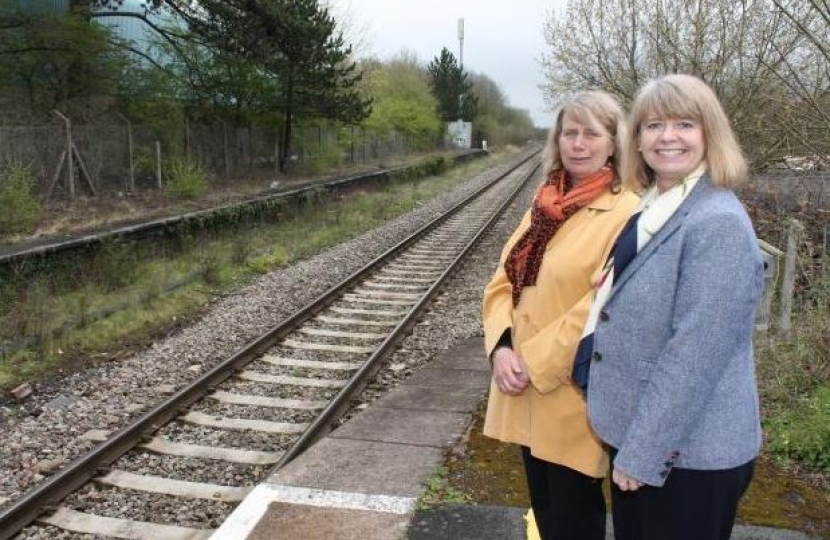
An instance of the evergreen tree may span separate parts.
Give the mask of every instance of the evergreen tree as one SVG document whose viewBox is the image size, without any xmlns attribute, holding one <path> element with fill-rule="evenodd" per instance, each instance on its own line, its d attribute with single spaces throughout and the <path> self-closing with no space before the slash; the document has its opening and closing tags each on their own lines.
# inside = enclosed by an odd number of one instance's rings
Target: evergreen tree
<svg viewBox="0 0 830 540">
<path fill-rule="evenodd" d="M 455 57 L 447 48 L 443 48 L 438 56 L 431 61 L 428 67 L 432 92 L 438 102 L 439 116 L 446 122 L 454 121 L 460 118 L 467 121 L 472 121 L 477 113 L 477 97 L 471 92 L 472 84 L 468 79 L 468 75 L 458 64 Z"/>
<path fill-rule="evenodd" d="M 318 0 L 201 0 L 197 3 L 187 0 L 145 0 L 148 6 L 158 8 L 162 6 L 177 14 L 203 43 L 224 55 L 237 56 L 246 62 L 257 65 L 272 78 L 276 86 L 271 109 L 281 114 L 283 127 L 281 145 L 280 168 L 283 170 L 291 148 L 292 126 L 298 116 L 317 117 L 347 122 L 360 122 L 371 112 L 371 101 L 361 95 L 358 86 L 361 76 L 351 58 L 352 54 L 328 9 Z M 111 5 L 117 0 L 90 0 L 99 6 Z"/>
<path fill-rule="evenodd" d="M 321 6 L 317 0 L 272 0 L 272 7 L 278 16 L 279 30 L 273 37 L 276 49 L 266 62 L 268 69 L 277 77 L 279 90 L 279 106 L 283 116 L 283 146 L 280 166 L 284 167 L 290 147 L 292 124 L 295 116 L 302 115 L 356 123 L 366 118 L 371 110 L 371 101 L 361 95 L 358 84 L 362 76 L 351 59 L 351 47 L 347 46 L 341 33 L 337 31 L 336 22 L 325 7 Z"/>
<path fill-rule="evenodd" d="M 15 117 L 19 120 L 48 116 L 53 109 L 62 109 L 77 118 L 88 117 L 99 113 L 111 106 L 119 73 L 127 61 L 113 45 L 115 39 L 106 28 L 89 24 L 87 19 L 74 13 L 61 13 L 48 9 L 37 10 L 22 4 L 0 5 L 0 100 L 0 104 L 9 117 Z"/>
</svg>

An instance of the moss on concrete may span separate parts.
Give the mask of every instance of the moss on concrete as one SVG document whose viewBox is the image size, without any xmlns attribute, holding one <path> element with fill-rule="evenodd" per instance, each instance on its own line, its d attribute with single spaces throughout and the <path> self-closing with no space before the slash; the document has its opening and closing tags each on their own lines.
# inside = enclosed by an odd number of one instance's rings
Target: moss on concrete
<svg viewBox="0 0 830 540">
<path fill-rule="evenodd" d="M 793 529 L 823 538 L 830 538 L 830 494 L 827 475 L 812 474 L 796 469 L 785 469 L 770 459 L 762 456 L 757 465 L 754 479 L 739 509 L 738 522 L 742 524 Z M 475 416 L 470 429 L 460 444 L 448 453 L 445 463 L 448 481 L 451 488 L 468 496 L 472 504 L 528 507 L 529 503 L 520 451 L 516 445 L 502 443 L 482 436 L 483 407 Z"/>
</svg>

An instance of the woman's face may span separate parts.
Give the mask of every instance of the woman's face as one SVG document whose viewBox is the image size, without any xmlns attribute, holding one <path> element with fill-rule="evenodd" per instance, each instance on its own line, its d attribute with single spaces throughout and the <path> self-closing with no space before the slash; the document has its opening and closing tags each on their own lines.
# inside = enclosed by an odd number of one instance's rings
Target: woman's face
<svg viewBox="0 0 830 540">
<path fill-rule="evenodd" d="M 588 124 L 582 123 L 567 115 L 563 120 L 562 130 L 558 138 L 559 149 L 562 162 L 565 169 L 574 179 L 580 180 L 596 172 L 605 165 L 614 152 L 614 141 L 612 136 L 599 122 L 593 121 Z"/>
<path fill-rule="evenodd" d="M 639 133 L 639 146 L 644 160 L 654 172 L 657 186 L 661 192 L 672 187 L 679 181 L 697 169 L 704 159 L 705 147 L 702 129 L 698 120 L 669 117 L 647 116 L 640 126 Z"/>
</svg>

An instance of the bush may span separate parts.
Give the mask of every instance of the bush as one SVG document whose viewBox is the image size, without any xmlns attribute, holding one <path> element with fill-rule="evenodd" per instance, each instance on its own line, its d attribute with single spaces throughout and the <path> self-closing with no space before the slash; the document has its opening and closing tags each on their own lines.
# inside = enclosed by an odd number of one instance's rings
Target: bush
<svg viewBox="0 0 830 540">
<path fill-rule="evenodd" d="M 206 190 L 207 186 L 206 174 L 198 164 L 190 160 L 182 158 L 175 158 L 170 161 L 165 187 L 165 191 L 169 194 L 177 198 L 184 199 L 191 199 L 200 195 Z"/>
<path fill-rule="evenodd" d="M 39 220 L 41 212 L 41 205 L 34 195 L 35 180 L 28 168 L 20 164 L 10 163 L 0 174 L 0 206 L 3 210 L 0 214 L 0 233 L 10 233 L 29 232 L 35 228 Z"/>
<path fill-rule="evenodd" d="M 428 159 L 423 165 L 423 172 L 425 176 L 437 176 L 447 171 L 450 167 L 451 163 L 442 156 L 436 156 Z"/>
</svg>

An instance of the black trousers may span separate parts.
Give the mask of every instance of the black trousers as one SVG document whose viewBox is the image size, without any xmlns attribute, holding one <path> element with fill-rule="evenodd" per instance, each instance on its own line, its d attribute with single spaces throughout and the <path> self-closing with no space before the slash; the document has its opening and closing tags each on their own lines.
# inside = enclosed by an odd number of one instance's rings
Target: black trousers
<svg viewBox="0 0 830 540">
<path fill-rule="evenodd" d="M 662 487 L 644 486 L 635 491 L 620 491 L 613 482 L 611 489 L 614 533 L 616 540 L 729 540 L 735 520 L 738 503 L 750 483 L 754 468 L 754 460 L 737 467 L 723 470 L 696 470 L 677 468 L 672 469 Z M 611 452 L 612 460 L 616 453 L 612 448 Z"/>
<path fill-rule="evenodd" d="M 522 451 L 532 507 L 540 536 L 542 540 L 604 540 L 606 525 L 606 509 L 602 491 L 602 480 L 588 476 L 567 467 L 542 460 L 531 455 L 529 448 L 522 446 Z"/>
</svg>

